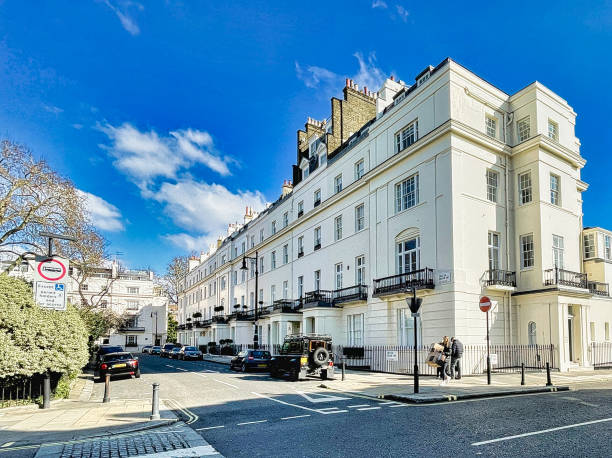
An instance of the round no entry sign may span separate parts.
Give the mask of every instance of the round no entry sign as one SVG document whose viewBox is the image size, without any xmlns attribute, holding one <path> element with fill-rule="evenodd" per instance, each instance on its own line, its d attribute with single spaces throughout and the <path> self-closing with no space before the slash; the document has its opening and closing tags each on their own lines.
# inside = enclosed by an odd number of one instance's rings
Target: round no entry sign
<svg viewBox="0 0 612 458">
<path fill-rule="evenodd" d="M 484 296 L 480 298 L 479 305 L 481 311 L 484 312 L 488 312 L 490 309 L 492 305 L 491 300 L 486 296 Z"/>
<path fill-rule="evenodd" d="M 47 281 L 56 282 L 62 280 L 66 274 L 67 270 L 65 265 L 61 261 L 57 259 L 47 259 L 43 261 L 38 263 L 37 270 L 41 278 Z"/>
</svg>

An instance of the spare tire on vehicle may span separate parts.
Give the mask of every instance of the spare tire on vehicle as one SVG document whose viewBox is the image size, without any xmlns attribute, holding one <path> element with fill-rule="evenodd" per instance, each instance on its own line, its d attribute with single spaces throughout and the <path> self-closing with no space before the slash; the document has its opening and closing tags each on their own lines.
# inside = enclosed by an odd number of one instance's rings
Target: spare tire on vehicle
<svg viewBox="0 0 612 458">
<path fill-rule="evenodd" d="M 319 347 L 314 351 L 313 356 L 313 363 L 318 366 L 323 366 L 327 364 L 330 360 L 330 355 L 327 349 L 323 347 Z"/>
</svg>

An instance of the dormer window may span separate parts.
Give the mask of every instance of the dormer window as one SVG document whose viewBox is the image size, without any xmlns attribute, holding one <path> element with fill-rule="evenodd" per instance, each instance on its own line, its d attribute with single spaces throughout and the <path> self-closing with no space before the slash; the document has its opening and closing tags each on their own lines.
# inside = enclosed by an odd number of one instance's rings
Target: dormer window
<svg viewBox="0 0 612 458">
<path fill-rule="evenodd" d="M 426 81 L 428 80 L 430 76 L 430 72 L 428 72 L 426 73 L 418 79 L 417 83 L 417 87 L 421 85 Z"/>
</svg>

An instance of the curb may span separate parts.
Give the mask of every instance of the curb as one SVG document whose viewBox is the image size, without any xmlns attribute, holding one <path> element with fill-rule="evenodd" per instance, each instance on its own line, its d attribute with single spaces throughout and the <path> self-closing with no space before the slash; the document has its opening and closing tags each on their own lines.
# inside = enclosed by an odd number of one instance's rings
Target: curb
<svg viewBox="0 0 612 458">
<path fill-rule="evenodd" d="M 535 393 L 542 393 L 568 391 L 570 390 L 570 386 L 554 386 L 552 387 L 538 387 L 496 392 L 476 393 L 471 393 L 456 395 L 449 394 L 447 395 L 433 395 L 427 398 L 418 398 L 413 395 L 379 395 L 378 398 L 382 399 L 393 400 L 398 402 L 414 404 L 426 404 L 458 401 L 462 400 L 491 398 L 508 396 L 534 394 Z"/>
<path fill-rule="evenodd" d="M 230 365 L 230 362 L 228 360 L 227 362 L 223 361 L 208 359 L 204 358 L 203 361 L 215 363 L 228 366 Z"/>
</svg>

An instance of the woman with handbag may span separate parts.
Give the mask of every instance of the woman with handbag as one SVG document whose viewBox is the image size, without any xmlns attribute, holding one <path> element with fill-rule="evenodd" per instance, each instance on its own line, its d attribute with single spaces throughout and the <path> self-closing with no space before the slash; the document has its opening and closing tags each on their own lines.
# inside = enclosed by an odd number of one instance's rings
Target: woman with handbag
<svg viewBox="0 0 612 458">
<path fill-rule="evenodd" d="M 443 358 L 442 377 L 443 381 L 439 385 L 448 385 L 450 378 L 451 356 L 451 345 L 450 340 L 448 336 L 444 336 L 442 343 L 443 348 L 442 352 Z"/>
</svg>

